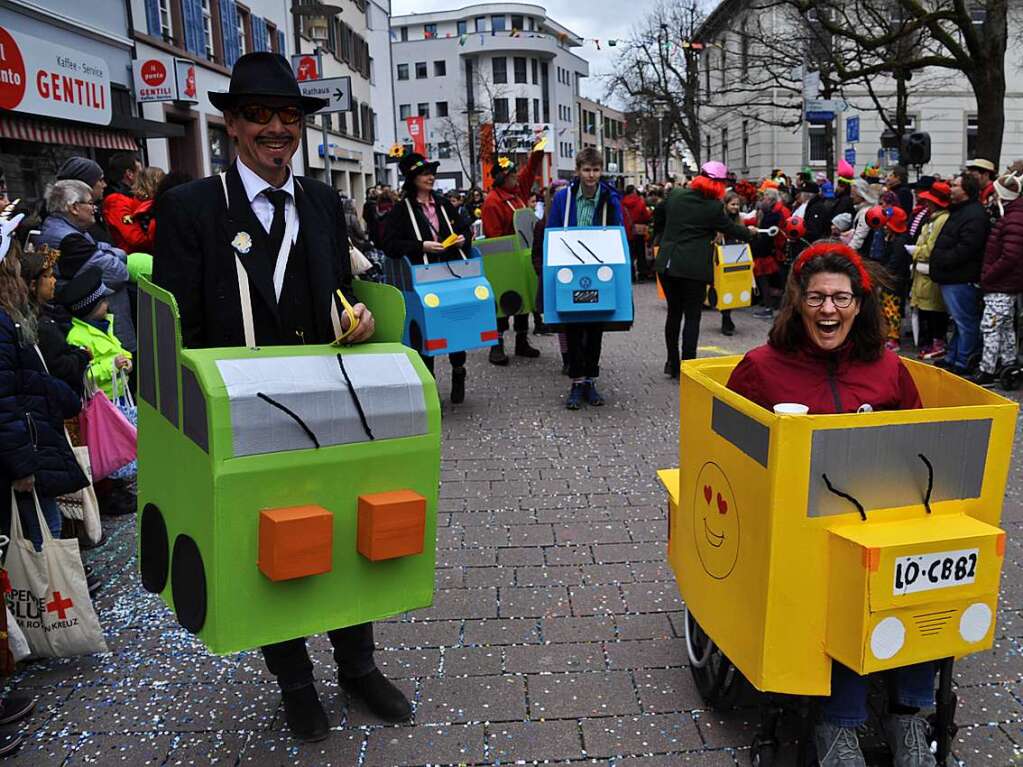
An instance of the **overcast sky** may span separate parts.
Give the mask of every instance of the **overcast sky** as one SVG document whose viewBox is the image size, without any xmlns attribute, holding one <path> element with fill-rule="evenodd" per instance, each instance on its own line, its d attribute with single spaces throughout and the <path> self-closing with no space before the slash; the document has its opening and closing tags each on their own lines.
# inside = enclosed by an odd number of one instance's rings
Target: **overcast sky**
<svg viewBox="0 0 1023 767">
<path fill-rule="evenodd" d="M 619 0 L 538 0 L 532 3 L 546 9 L 548 16 L 587 40 L 582 48 L 572 50 L 590 63 L 590 77 L 583 83 L 583 95 L 613 104 L 615 99 L 605 98 L 605 84 L 597 75 L 609 73 L 616 50 L 607 46 L 607 39 L 628 39 L 635 22 L 641 19 L 647 9 L 652 8 L 656 0 L 633 0 L 625 5 Z M 399 15 L 457 9 L 475 4 L 472 0 L 392 0 L 392 15 Z M 601 51 L 597 51 L 593 41 L 597 37 L 601 42 Z"/>
</svg>

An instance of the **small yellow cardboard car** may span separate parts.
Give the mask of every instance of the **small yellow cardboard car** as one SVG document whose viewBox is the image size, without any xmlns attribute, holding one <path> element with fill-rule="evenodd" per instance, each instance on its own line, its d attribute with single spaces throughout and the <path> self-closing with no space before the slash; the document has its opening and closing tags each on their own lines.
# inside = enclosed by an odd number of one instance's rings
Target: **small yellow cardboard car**
<svg viewBox="0 0 1023 767">
<path fill-rule="evenodd" d="M 659 472 L 669 494 L 668 556 L 687 607 L 706 633 L 755 687 L 762 691 L 811 695 L 829 694 L 832 659 L 861 674 L 944 658 L 957 658 L 990 648 L 1006 538 L 999 524 L 1019 405 L 936 368 L 904 359 L 920 393 L 924 409 L 833 415 L 777 415 L 725 388 L 738 356 L 686 362 L 681 373 L 680 468 Z"/>
</svg>

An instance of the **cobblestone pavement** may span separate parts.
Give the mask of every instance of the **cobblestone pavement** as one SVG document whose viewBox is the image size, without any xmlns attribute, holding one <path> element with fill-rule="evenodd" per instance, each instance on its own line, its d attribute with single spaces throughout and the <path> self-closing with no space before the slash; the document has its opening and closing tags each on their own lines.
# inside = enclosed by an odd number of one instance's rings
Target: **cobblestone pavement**
<svg viewBox="0 0 1023 767">
<path fill-rule="evenodd" d="M 539 339 L 544 355 L 537 361 L 514 359 L 508 369 L 493 368 L 482 353 L 472 354 L 467 403 L 445 410 L 436 598 L 432 608 L 377 625 L 378 663 L 415 701 L 414 726 L 381 726 L 338 689 L 325 637 L 310 642 L 322 699 L 335 728 L 327 742 L 299 747 L 288 741 L 277 690 L 257 653 L 215 658 L 174 623 L 171 612 L 138 586 L 133 553 L 134 531 L 128 519 L 108 523 L 109 543 L 88 558 L 108 581 L 97 602 L 112 652 L 106 655 L 32 664 L 14 679 L 20 689 L 39 696 L 39 708 L 25 727 L 31 740 L 10 763 L 20 765 L 332 765 L 370 767 L 399 765 L 565 763 L 644 767 L 690 764 L 711 767 L 748 764 L 755 708 L 723 716 L 703 709 L 687 668 L 678 591 L 664 560 L 665 501 L 654 470 L 677 463 L 677 385 L 662 374 L 661 305 L 649 283 L 638 288 L 636 329 L 606 336 L 601 386 L 609 402 L 604 408 L 568 412 L 562 407 L 567 390 L 554 337 Z M 996 647 L 958 664 L 961 730 L 954 750 L 961 764 L 1001 766 L 1023 762 L 1023 547 L 1023 468 L 1018 445 L 1003 519 L 1009 533 Z M 716 314 L 704 314 L 703 354 L 740 351 L 762 342 L 768 327 L 745 312 L 737 314 L 738 335 L 720 337 Z M 442 394 L 448 393 L 448 370 L 438 364 Z"/>
</svg>

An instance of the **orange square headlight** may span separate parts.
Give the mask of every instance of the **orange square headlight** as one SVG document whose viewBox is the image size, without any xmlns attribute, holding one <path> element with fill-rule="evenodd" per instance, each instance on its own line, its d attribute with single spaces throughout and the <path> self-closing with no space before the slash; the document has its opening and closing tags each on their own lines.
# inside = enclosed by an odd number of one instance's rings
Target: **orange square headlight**
<svg viewBox="0 0 1023 767">
<path fill-rule="evenodd" d="M 332 568 L 333 514 L 318 505 L 303 506 L 264 510 L 260 512 L 259 529 L 259 569 L 269 578 L 274 581 L 286 580 L 329 572 Z"/>
<path fill-rule="evenodd" d="M 358 526 L 357 547 L 360 554 L 372 561 L 378 561 L 419 554 L 424 550 L 426 511 L 426 499 L 414 491 L 406 489 L 373 494 L 360 495 L 358 499 Z"/>
</svg>

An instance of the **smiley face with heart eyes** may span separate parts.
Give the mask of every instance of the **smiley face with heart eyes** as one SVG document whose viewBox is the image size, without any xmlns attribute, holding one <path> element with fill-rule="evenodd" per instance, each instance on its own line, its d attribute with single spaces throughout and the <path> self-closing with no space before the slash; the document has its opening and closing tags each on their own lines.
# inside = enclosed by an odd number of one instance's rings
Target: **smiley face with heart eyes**
<svg viewBox="0 0 1023 767">
<path fill-rule="evenodd" d="M 734 568 L 738 557 L 740 528 L 738 510 L 730 484 L 718 465 L 709 461 L 701 469 L 697 479 L 693 502 L 693 530 L 697 552 L 702 565 L 708 574 L 717 579 L 727 578 Z"/>
</svg>

